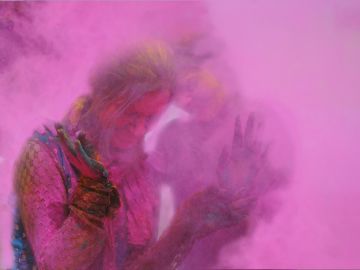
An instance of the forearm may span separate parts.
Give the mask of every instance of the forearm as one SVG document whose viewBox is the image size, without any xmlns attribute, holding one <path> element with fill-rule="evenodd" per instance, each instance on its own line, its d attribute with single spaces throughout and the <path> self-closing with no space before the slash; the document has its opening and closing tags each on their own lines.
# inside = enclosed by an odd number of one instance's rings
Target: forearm
<svg viewBox="0 0 360 270">
<path fill-rule="evenodd" d="M 157 269 L 176 269 L 178 265 L 182 262 L 193 246 L 194 240 L 191 229 L 187 226 L 182 223 L 175 220 L 156 243 L 151 247 L 142 255 L 136 258 L 132 261 L 127 264 L 126 270 L 137 270 L 144 269 L 148 270 Z"/>
<path fill-rule="evenodd" d="M 134 270 L 147 269 L 176 269 L 182 262 L 190 251 L 195 241 L 204 237 L 218 230 L 238 224 L 244 221 L 244 215 L 246 215 L 247 208 L 246 204 L 243 209 L 239 208 L 234 213 L 227 202 L 225 195 L 216 187 L 208 187 L 202 191 L 194 194 L 179 207 L 169 228 L 158 241 L 141 256 L 137 258 L 129 265 L 128 269 Z"/>
</svg>

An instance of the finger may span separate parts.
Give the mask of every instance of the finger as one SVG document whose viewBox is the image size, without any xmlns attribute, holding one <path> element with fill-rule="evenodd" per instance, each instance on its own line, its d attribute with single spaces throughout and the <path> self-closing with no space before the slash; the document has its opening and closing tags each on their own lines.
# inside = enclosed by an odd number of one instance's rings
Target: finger
<svg viewBox="0 0 360 270">
<path fill-rule="evenodd" d="M 227 199 L 231 202 L 236 201 L 243 198 L 248 197 L 247 190 L 245 187 L 241 187 L 240 189 L 238 186 L 238 188 L 230 190 L 228 190 L 228 194 L 229 198 Z"/>
<path fill-rule="evenodd" d="M 61 144 L 63 146 L 62 149 L 70 163 L 77 168 L 81 168 L 81 163 L 78 158 L 78 155 L 76 151 L 75 146 L 74 144 L 65 130 L 60 124 L 57 124 L 56 127 L 57 134 Z"/>
<path fill-rule="evenodd" d="M 232 221 L 233 219 L 233 224 L 235 225 L 239 225 L 241 221 L 245 221 L 249 216 L 249 211 L 246 209 L 241 209 L 231 208 L 230 213 Z"/>
<path fill-rule="evenodd" d="M 256 202 L 256 197 L 252 196 L 248 196 L 246 197 L 242 197 L 238 199 L 233 201 L 230 203 L 230 207 L 234 209 L 250 209 Z"/>
<path fill-rule="evenodd" d="M 219 158 L 217 171 L 218 175 L 218 179 L 220 187 L 221 186 L 227 186 L 230 180 L 228 168 L 229 158 L 228 150 L 224 147 L 221 154 Z"/>
<path fill-rule="evenodd" d="M 266 143 L 263 147 L 263 149 L 261 153 L 260 154 L 260 159 L 263 161 L 265 161 L 268 157 L 270 147 L 270 143 Z"/>
<path fill-rule="evenodd" d="M 63 125 L 60 123 L 55 123 L 54 125 L 56 130 L 60 129 L 64 129 Z"/>
<path fill-rule="evenodd" d="M 85 168 L 89 171 L 86 173 L 91 174 L 88 176 L 97 177 L 102 177 L 107 178 L 108 174 L 102 164 L 95 160 L 89 157 L 82 146 L 80 141 L 78 139 L 75 144 L 78 151 L 80 154 L 82 162 L 83 160 L 84 170 Z"/>
<path fill-rule="evenodd" d="M 80 176 L 79 186 L 83 189 L 87 191 L 91 191 L 96 192 L 100 194 L 105 195 L 110 193 L 112 189 L 112 187 L 107 187 L 107 185 L 102 181 L 98 181 L 92 178 L 82 176 L 81 178 Z"/>
<path fill-rule="evenodd" d="M 120 198 L 118 190 L 114 187 L 111 189 L 110 196 L 110 201 L 111 205 L 109 205 L 113 208 L 119 208 L 121 204 L 120 203 Z"/>
<path fill-rule="evenodd" d="M 77 138 L 80 142 L 87 155 L 92 158 L 94 158 L 95 154 L 93 147 L 86 137 L 86 134 L 84 132 L 80 131 L 77 134 Z"/>
<path fill-rule="evenodd" d="M 244 134 L 244 142 L 247 146 L 251 146 L 254 140 L 254 136 L 255 122 L 255 115 L 254 113 L 250 113 L 249 117 L 248 117 Z"/>
<path fill-rule="evenodd" d="M 231 158 L 235 160 L 239 159 L 240 158 L 243 145 L 243 137 L 241 123 L 240 116 L 237 116 L 235 121 L 234 130 L 233 140 L 232 144 L 231 153 Z"/>
<path fill-rule="evenodd" d="M 83 131 L 79 131 L 76 135 L 77 139 L 80 141 L 82 145 L 85 145 L 87 142 L 85 133 Z"/>
<path fill-rule="evenodd" d="M 85 192 L 81 195 L 81 201 L 87 202 L 89 205 L 91 204 L 107 206 L 110 206 L 110 198 L 109 194 L 104 195 L 106 196 L 100 194 L 96 192 L 91 192 Z M 80 199 L 78 200 L 79 202 L 80 200 Z"/>
<path fill-rule="evenodd" d="M 58 136 L 60 139 L 61 143 L 63 143 L 65 147 L 65 150 L 71 154 L 72 156 L 76 157 L 77 155 L 74 144 L 72 142 L 65 130 L 64 128 L 60 127 L 56 127 L 56 129 Z"/>
<path fill-rule="evenodd" d="M 234 132 L 233 141 L 233 146 L 241 147 L 243 143 L 243 137 L 242 130 L 240 116 L 237 116 L 235 122 Z"/>
<path fill-rule="evenodd" d="M 226 147 L 224 147 L 219 158 L 218 164 L 218 168 L 220 169 L 224 169 L 228 163 L 229 161 L 229 155 L 228 151 Z"/>
</svg>

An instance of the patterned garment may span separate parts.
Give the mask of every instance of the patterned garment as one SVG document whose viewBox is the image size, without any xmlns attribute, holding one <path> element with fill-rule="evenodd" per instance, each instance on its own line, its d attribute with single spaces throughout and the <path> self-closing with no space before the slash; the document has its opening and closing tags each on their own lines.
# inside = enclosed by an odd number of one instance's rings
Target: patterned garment
<svg viewBox="0 0 360 270">
<path fill-rule="evenodd" d="M 21 270 L 36 269 L 35 261 L 31 247 L 26 235 L 23 223 L 21 218 L 19 209 L 17 208 L 15 213 L 12 244 L 14 251 L 15 259 L 15 263 L 14 270 Z M 46 132 L 42 133 L 42 134 L 36 131 L 33 135 L 31 139 L 37 141 L 41 142 L 47 145 L 54 153 L 58 153 L 57 157 L 58 161 L 61 166 L 62 171 L 65 180 L 64 185 L 68 195 L 68 191 L 70 183 L 70 172 L 68 166 L 65 166 L 64 159 L 65 159 L 64 154 L 54 136 L 51 131 L 46 128 Z M 28 166 L 23 166 L 21 171 L 16 172 L 18 173 L 17 177 L 22 178 L 27 177 L 28 170 L 27 172 L 25 168 Z M 37 147 L 34 147 L 34 149 L 28 153 L 27 160 L 34 157 Z M 23 163 L 27 161 L 22 160 Z"/>
<path fill-rule="evenodd" d="M 108 218 L 104 219 L 104 228 L 88 225 L 78 213 L 69 210 L 69 199 L 77 185 L 78 178 L 65 157 L 57 139 L 48 128 L 41 132 L 35 132 L 34 136 L 28 141 L 18 163 L 15 181 L 16 190 L 18 198 L 18 218 L 16 222 L 13 242 L 16 258 L 16 269 L 72 269 L 76 270 L 87 269 L 121 269 L 127 259 L 135 257 L 140 254 L 154 241 L 156 226 L 154 226 L 157 210 L 154 187 L 146 176 L 142 165 L 135 169 L 119 170 L 119 166 L 109 166 L 110 180 L 118 189 L 123 205 L 112 219 Z"/>
<path fill-rule="evenodd" d="M 15 265 L 13 269 L 16 270 L 23 270 L 36 269 L 33 254 L 27 238 L 25 232 L 24 227 L 20 218 L 18 208 L 16 211 L 14 230 L 13 233 L 12 247 L 13 246 L 15 258 Z"/>
</svg>

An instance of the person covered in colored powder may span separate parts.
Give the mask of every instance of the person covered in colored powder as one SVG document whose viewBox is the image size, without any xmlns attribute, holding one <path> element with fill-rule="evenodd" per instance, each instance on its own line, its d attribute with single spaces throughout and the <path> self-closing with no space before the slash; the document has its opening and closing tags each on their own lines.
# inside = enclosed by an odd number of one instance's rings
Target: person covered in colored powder
<svg viewBox="0 0 360 270">
<path fill-rule="evenodd" d="M 168 185 L 171 189 L 176 209 L 195 192 L 201 191 L 208 186 L 218 183 L 219 178 L 226 178 L 226 172 L 220 168 L 218 164 L 233 138 L 231 135 L 234 130 L 233 124 L 238 115 L 247 115 L 244 104 L 239 104 L 236 94 L 230 91 L 218 78 L 210 65 L 196 70 L 186 76 L 183 91 L 179 91 L 175 99 L 178 106 L 187 112 L 186 117 L 174 119 L 162 131 L 155 151 L 151 154 L 149 159 L 153 165 L 155 177 L 161 183 Z M 273 216 L 273 209 L 269 209 L 268 202 L 262 201 L 262 205 L 257 200 L 257 210 L 253 208 L 251 212 L 252 216 L 247 218 L 247 222 L 241 222 L 235 225 L 218 231 L 209 236 L 198 241 L 179 269 L 188 269 L 211 268 L 216 264 L 223 248 L 235 240 L 250 235 L 255 227 L 255 223 L 264 215 Z M 253 190 L 253 196 L 263 197 L 276 190 L 283 184 L 285 179 L 274 170 L 268 167 L 260 178 L 265 179 L 260 186 L 262 195 L 260 196 Z M 248 184 L 239 181 L 231 184 L 234 189 L 246 188 Z M 249 114 L 250 125 L 260 125 L 259 120 L 255 121 L 255 114 Z M 258 136 L 259 130 L 253 126 L 252 136 Z M 247 151 L 259 151 L 259 149 L 255 150 L 257 146 L 252 145 Z M 239 180 L 243 172 L 239 170 L 236 175 Z M 263 157 L 265 162 L 265 151 Z M 250 153 L 248 159 L 252 158 Z"/>
<path fill-rule="evenodd" d="M 153 181 L 149 174 L 147 156 L 143 151 L 144 136 L 172 99 L 177 84 L 176 57 L 168 47 L 161 43 L 137 48 L 111 63 L 94 77 L 90 94 L 80 99 L 61 123 L 36 131 L 26 144 L 18 162 L 15 179 L 18 208 L 13 244 L 15 248 L 16 269 L 175 269 L 182 263 L 196 241 L 221 229 L 244 222 L 256 199 L 247 191 L 230 188 L 240 161 L 245 176 L 251 178 L 251 165 L 261 166 L 260 151 L 252 149 L 254 145 L 259 146 L 253 135 L 254 119 L 248 119 L 244 134 L 237 120 L 230 157 L 220 159 L 220 166 L 226 174 L 220 186 L 207 186 L 191 195 L 179 206 L 171 223 L 164 233 L 158 238 L 156 234 L 158 221 L 158 181 Z"/>
<path fill-rule="evenodd" d="M 175 98 L 177 106 L 189 113 L 186 117 L 172 120 L 161 133 L 155 151 L 151 153 L 149 159 L 154 169 L 155 179 L 170 187 L 173 195 L 175 209 L 178 207 L 194 193 L 202 190 L 218 181 L 218 161 L 222 151 L 231 139 L 231 132 L 233 131 L 234 111 L 229 92 L 225 90 L 221 84 L 209 70 L 201 69 L 187 76 L 184 90 L 179 92 Z M 196 244 L 179 269 L 204 268 L 213 267 L 216 263 L 217 258 L 222 247 L 240 235 L 246 234 L 247 228 L 245 222 L 236 226 L 232 226 L 203 239 Z"/>
</svg>

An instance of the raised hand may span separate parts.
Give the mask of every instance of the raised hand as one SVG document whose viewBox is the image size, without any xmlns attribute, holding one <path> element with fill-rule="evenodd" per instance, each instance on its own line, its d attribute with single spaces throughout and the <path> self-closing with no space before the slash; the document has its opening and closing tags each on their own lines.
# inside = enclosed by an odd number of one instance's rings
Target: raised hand
<svg viewBox="0 0 360 270">
<path fill-rule="evenodd" d="M 195 194 L 188 199 L 180 208 L 177 214 L 177 219 L 179 223 L 184 222 L 189 226 L 196 237 L 202 237 L 207 235 L 214 231 L 237 224 L 246 223 L 251 210 L 255 204 L 259 195 L 259 191 L 266 186 L 261 186 L 264 178 L 262 172 L 266 167 L 266 148 L 257 138 L 258 132 L 261 125 L 255 118 L 253 113 L 248 118 L 246 124 L 245 131 L 243 132 L 240 120 L 240 116 L 236 118 L 233 138 L 231 145 L 231 150 L 224 149 L 219 159 L 218 171 L 219 181 L 219 186 L 213 186 Z"/>
<path fill-rule="evenodd" d="M 94 158 L 95 153 L 87 153 L 93 151 L 85 151 L 83 145 L 90 149 L 89 143 L 86 139 L 85 134 L 80 132 L 77 138 L 74 143 L 69 136 L 62 125 L 56 123 L 56 130 L 64 151 L 70 163 L 84 176 L 89 177 L 95 179 L 101 178 L 105 179 L 108 177 L 108 173 L 102 164 Z"/>
<path fill-rule="evenodd" d="M 247 120 L 244 132 L 242 131 L 242 127 L 240 117 L 237 117 L 235 122 L 234 133 L 231 150 L 224 149 L 219 160 L 218 170 L 219 184 L 229 195 L 234 197 L 243 196 L 256 198 L 265 187 L 264 178 L 264 172 L 268 170 L 267 158 L 268 145 L 264 145 L 258 138 L 261 127 L 262 124 L 256 119 L 254 114 L 250 114 Z"/>
<path fill-rule="evenodd" d="M 62 148 L 71 165 L 76 168 L 80 176 L 79 178 L 78 185 L 71 199 L 71 209 L 89 221 L 97 225 L 102 226 L 101 219 L 107 216 L 112 216 L 115 210 L 120 207 L 120 201 L 117 189 L 108 180 L 108 172 L 100 162 L 96 159 L 95 154 L 90 144 L 83 133 L 80 133 L 74 143 L 70 137 L 62 126 L 58 124 L 56 126 L 58 137 L 62 145 Z"/>
</svg>

